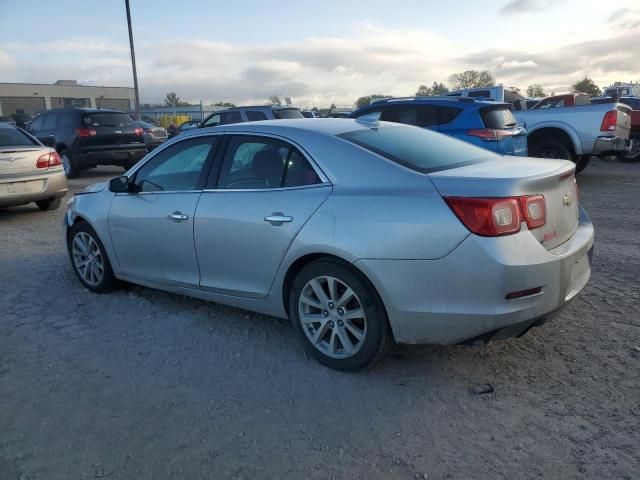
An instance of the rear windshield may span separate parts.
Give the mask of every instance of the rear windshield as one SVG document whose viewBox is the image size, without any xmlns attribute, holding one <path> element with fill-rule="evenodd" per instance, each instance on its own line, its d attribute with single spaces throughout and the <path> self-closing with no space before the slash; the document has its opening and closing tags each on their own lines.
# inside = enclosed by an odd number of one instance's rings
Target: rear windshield
<svg viewBox="0 0 640 480">
<path fill-rule="evenodd" d="M 21 131 L 15 128 L 0 128 L 0 147 L 15 146 L 22 146 L 26 145 L 29 146 L 34 145 L 38 144 L 34 141 L 27 135 Z"/>
<path fill-rule="evenodd" d="M 276 119 L 285 119 L 304 118 L 300 110 L 292 108 L 293 109 L 280 109 L 274 110 L 274 115 Z"/>
<path fill-rule="evenodd" d="M 481 110 L 481 115 L 485 128 L 500 129 L 517 127 L 517 122 L 510 110 L 506 107 L 500 107 L 498 108 L 486 108 Z"/>
<path fill-rule="evenodd" d="M 491 155 L 488 151 L 451 137 L 422 128 L 411 126 L 387 126 L 383 127 L 359 130 L 337 135 L 340 137 L 397 163 L 417 171 L 425 173 L 452 168 L 479 162 Z"/>
<path fill-rule="evenodd" d="M 83 121 L 85 125 L 95 127 L 134 127 L 134 122 L 127 114 L 121 113 L 93 113 L 83 115 Z"/>
</svg>

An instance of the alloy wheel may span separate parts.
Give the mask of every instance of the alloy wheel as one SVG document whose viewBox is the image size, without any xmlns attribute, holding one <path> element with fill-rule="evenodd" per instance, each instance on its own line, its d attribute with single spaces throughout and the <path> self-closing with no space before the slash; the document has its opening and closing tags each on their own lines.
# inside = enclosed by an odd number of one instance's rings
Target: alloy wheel
<svg viewBox="0 0 640 480">
<path fill-rule="evenodd" d="M 70 172 L 71 168 L 71 161 L 67 153 L 61 155 L 61 162 L 65 173 L 67 176 Z"/>
<path fill-rule="evenodd" d="M 89 233 L 81 231 L 76 234 L 72 242 L 72 254 L 74 265 L 80 276 L 89 286 L 97 286 L 102 281 L 104 273 L 104 261 L 102 253 L 96 241 Z"/>
<path fill-rule="evenodd" d="M 322 353 L 332 358 L 339 359 L 349 358 L 358 352 L 364 343 L 367 332 L 367 321 L 363 305 L 355 291 L 344 282 L 332 276 L 318 276 L 307 282 L 302 290 L 298 300 L 298 312 L 302 328 L 306 336 L 314 347 Z"/>
</svg>

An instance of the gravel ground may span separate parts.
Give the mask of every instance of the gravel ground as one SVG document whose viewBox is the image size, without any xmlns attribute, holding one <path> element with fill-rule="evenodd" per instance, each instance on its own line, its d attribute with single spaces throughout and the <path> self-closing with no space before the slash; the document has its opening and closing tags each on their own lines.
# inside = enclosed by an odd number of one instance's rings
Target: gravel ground
<svg viewBox="0 0 640 480">
<path fill-rule="evenodd" d="M 640 479 L 640 164 L 596 162 L 579 177 L 581 199 L 596 225 L 596 252 L 592 279 L 581 295 L 555 320 L 521 338 L 479 347 L 400 347 L 374 371 L 356 374 L 335 373 L 308 358 L 287 322 L 136 286 L 104 296 L 85 291 L 73 275 L 62 241 L 62 210 L 42 213 L 33 205 L 0 211 L 0 480 L 109 478 L 114 479 L 306 479 L 528 479 Z M 70 182 L 74 191 L 122 171 L 102 167 Z M 494 392 L 479 395 L 470 390 L 488 382 Z"/>
</svg>

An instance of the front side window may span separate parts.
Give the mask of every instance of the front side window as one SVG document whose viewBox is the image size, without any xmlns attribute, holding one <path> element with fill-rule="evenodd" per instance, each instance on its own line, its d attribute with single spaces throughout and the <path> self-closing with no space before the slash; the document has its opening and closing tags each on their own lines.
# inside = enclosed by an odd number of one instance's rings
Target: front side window
<svg viewBox="0 0 640 480">
<path fill-rule="evenodd" d="M 215 126 L 220 125 L 220 116 L 221 115 L 217 114 L 206 119 L 203 125 L 205 127 L 211 127 Z"/>
<path fill-rule="evenodd" d="M 175 144 L 161 151 L 141 167 L 136 174 L 134 182 L 139 192 L 178 191 L 188 191 L 197 189 L 203 168 L 207 160 L 214 152 L 219 142 L 219 136 L 189 139 Z"/>
<path fill-rule="evenodd" d="M 386 126 L 384 127 L 358 130 L 338 135 L 337 136 L 406 167 L 424 173 L 453 168 L 482 161 L 493 154 L 486 150 L 442 134 L 426 129 L 407 126 Z"/>
<path fill-rule="evenodd" d="M 52 113 L 50 113 L 46 115 L 44 123 L 44 129 L 46 130 L 55 129 L 56 127 L 56 119 L 57 115 Z"/>
<path fill-rule="evenodd" d="M 233 136 L 230 141 L 221 167 L 218 189 L 265 189 L 311 185 L 321 182 L 318 175 L 303 155 L 293 146 L 283 141 L 265 137 L 253 136 Z"/>
</svg>

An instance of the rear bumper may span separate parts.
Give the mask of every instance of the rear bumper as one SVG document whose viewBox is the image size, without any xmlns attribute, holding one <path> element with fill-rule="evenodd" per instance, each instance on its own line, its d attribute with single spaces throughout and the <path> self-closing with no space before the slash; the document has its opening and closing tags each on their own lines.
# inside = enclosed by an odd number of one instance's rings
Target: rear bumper
<svg viewBox="0 0 640 480">
<path fill-rule="evenodd" d="M 86 148 L 74 152 L 73 159 L 76 164 L 81 168 L 90 167 L 100 165 L 117 165 L 126 166 L 135 163 L 144 157 L 147 152 L 146 144 L 142 143 L 135 146 L 115 146 L 107 148 L 86 149 Z"/>
<path fill-rule="evenodd" d="M 42 200 L 64 197 L 68 191 L 66 176 L 63 170 L 59 169 L 51 172 L 10 180 L 4 180 L 0 181 L 0 207 L 14 206 Z"/>
<path fill-rule="evenodd" d="M 403 343 L 456 344 L 488 334 L 494 338 L 520 335 L 533 325 L 553 316 L 571 301 L 586 284 L 590 275 L 594 236 L 593 226 L 585 212 L 581 209 L 578 229 L 571 239 L 549 252 L 527 231 L 511 236 L 488 238 L 470 235 L 449 255 L 437 260 L 359 260 L 355 263 L 375 285 L 385 304 L 396 342 Z M 508 293 L 537 288 L 542 287 L 541 293 L 511 300 L 504 299 Z"/>
<path fill-rule="evenodd" d="M 620 137 L 598 137 L 595 141 L 593 151 L 594 154 L 600 154 L 610 152 L 620 152 L 625 150 L 626 140 Z"/>
</svg>

